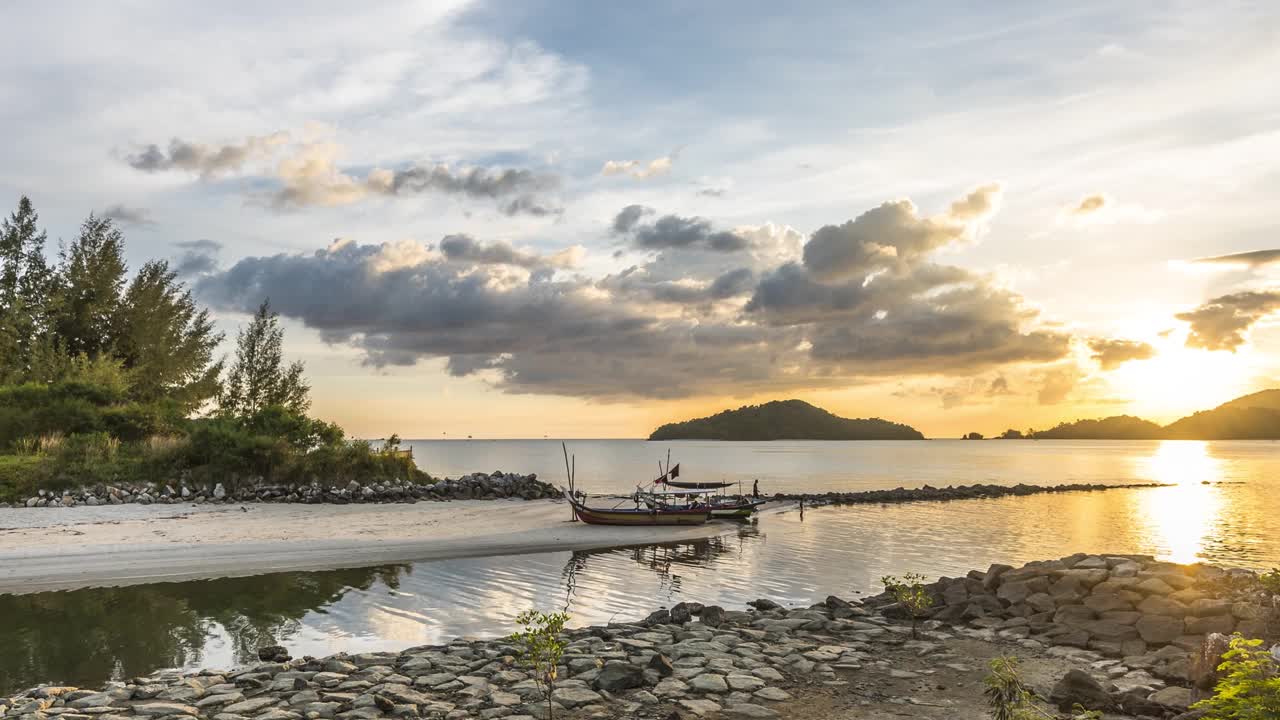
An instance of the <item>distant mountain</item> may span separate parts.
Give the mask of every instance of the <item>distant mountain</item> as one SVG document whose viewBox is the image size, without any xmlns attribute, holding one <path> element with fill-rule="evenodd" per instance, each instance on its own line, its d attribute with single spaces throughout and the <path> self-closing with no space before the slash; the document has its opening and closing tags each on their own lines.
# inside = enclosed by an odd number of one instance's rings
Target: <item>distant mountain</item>
<svg viewBox="0 0 1280 720">
<path fill-rule="evenodd" d="M 1280 389 L 1273 389 L 1237 398 L 1212 410 L 1199 412 L 1170 424 L 1165 429 L 1166 437 L 1180 439 L 1280 439 Z"/>
<path fill-rule="evenodd" d="M 741 441 L 786 440 L 914 440 L 925 439 L 923 435 L 912 427 L 876 418 L 866 419 L 849 419 L 840 417 L 805 402 L 792 399 L 727 410 L 712 416 L 663 425 L 650 434 L 649 440 L 670 440 L 691 439 Z"/>
<path fill-rule="evenodd" d="M 1280 439 L 1280 389 L 1271 389 L 1238 398 L 1211 410 L 1198 412 L 1164 426 L 1133 416 L 1117 416 L 1093 420 L 1081 420 L 1070 423 L 1063 423 L 1049 430 L 1034 432 L 1028 436 L 1037 439 L 1184 439 L 1207 440 L 1244 439 Z"/>
<path fill-rule="evenodd" d="M 1049 430 L 1036 432 L 1031 436 L 1037 439 L 1158 439 L 1164 436 L 1164 428 L 1157 424 L 1137 417 L 1125 415 L 1098 419 L 1079 420 L 1069 423 L 1063 423 Z"/>
</svg>

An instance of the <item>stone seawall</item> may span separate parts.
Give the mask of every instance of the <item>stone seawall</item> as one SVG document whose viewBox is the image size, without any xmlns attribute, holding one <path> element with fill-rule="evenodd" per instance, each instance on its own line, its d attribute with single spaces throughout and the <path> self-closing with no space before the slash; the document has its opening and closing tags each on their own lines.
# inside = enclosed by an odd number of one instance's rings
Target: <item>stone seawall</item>
<svg viewBox="0 0 1280 720">
<path fill-rule="evenodd" d="M 363 483 L 353 480 L 342 483 L 324 483 L 316 481 L 303 485 L 282 485 L 251 482 L 233 486 L 217 483 L 210 485 L 177 482 L 173 483 L 104 484 L 81 487 L 73 490 L 40 490 L 38 494 L 11 507 L 65 507 L 129 504 L 210 503 L 374 503 L 513 498 L 529 500 L 560 497 L 557 487 L 541 481 L 533 474 L 525 475 L 496 471 L 492 473 L 474 473 L 457 478 L 424 483 L 397 480 Z"/>
<path fill-rule="evenodd" d="M 1109 485 L 1105 484 L 1077 484 L 1047 486 L 1020 484 L 1010 486 L 986 484 L 951 486 L 940 488 L 928 485 L 910 489 L 900 487 L 894 489 L 848 492 L 804 493 L 778 493 L 769 497 L 777 501 L 802 501 L 811 506 L 855 504 L 878 504 L 996 498 L 1010 496 L 1024 496 L 1048 493 L 1081 492 L 1168 487 L 1167 484 L 1145 483 Z"/>
<path fill-rule="evenodd" d="M 1105 710 L 1109 717 L 1192 718 L 1187 709 L 1212 675 L 1217 655 L 1195 663 L 1196 652 L 1225 640 L 1216 631 L 1272 632 L 1277 600 L 1253 572 L 1155 562 L 1144 556 L 1082 554 L 1016 568 L 1000 565 L 929 585 L 937 604 L 914 639 L 900 607 L 886 595 L 855 601 L 832 596 L 807 608 L 784 608 L 766 599 L 754 601 L 747 612 L 689 602 L 658 610 L 641 621 L 569 630 L 553 701 L 557 718 L 714 718 L 773 720 L 781 718 L 906 716 L 931 719 L 987 717 L 982 681 L 985 661 L 1008 654 L 1023 657 L 1031 690 L 1060 706 Z M 97 690 L 43 685 L 0 701 L 0 716 L 18 720 L 191 720 L 378 720 L 382 718 L 519 719 L 544 718 L 547 706 L 534 679 L 506 640 L 467 640 L 390 652 L 294 658 L 280 645 L 259 649 L 260 665 L 185 673 L 168 671 L 111 683 Z"/>
</svg>

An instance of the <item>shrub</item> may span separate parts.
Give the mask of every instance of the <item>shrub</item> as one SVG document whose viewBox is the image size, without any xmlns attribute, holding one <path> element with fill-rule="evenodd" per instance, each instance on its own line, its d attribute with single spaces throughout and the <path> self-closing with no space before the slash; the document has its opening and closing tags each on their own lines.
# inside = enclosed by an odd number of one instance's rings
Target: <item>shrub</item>
<svg viewBox="0 0 1280 720">
<path fill-rule="evenodd" d="M 0 502 L 22 502 L 34 495 L 39 487 L 43 486 L 47 472 L 45 460 L 39 456 L 29 455 L 18 456 L 10 455 L 0 455 Z"/>
<path fill-rule="evenodd" d="M 1207 711 L 1206 718 L 1226 720 L 1273 720 L 1280 717 L 1280 664 L 1268 651 L 1260 649 L 1263 640 L 1245 638 L 1237 633 L 1231 638 L 1230 648 L 1224 655 L 1218 669 L 1223 675 L 1215 687 L 1215 695 L 1193 705 L 1193 709 Z"/>
</svg>

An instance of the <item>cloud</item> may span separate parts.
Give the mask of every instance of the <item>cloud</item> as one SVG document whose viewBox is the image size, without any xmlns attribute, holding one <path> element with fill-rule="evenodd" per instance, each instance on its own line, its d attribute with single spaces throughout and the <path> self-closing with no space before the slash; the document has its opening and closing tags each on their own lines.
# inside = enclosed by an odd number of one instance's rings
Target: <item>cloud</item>
<svg viewBox="0 0 1280 720">
<path fill-rule="evenodd" d="M 1199 258 L 1190 261 L 1197 264 L 1228 265 L 1256 268 L 1274 264 L 1280 264 L 1280 249 L 1267 249 L 1210 257 Z"/>
<path fill-rule="evenodd" d="M 249 312 L 267 295 L 280 312 L 318 331 L 326 341 L 358 347 L 372 366 L 404 365 L 441 358 L 454 376 L 478 376 L 506 391 L 545 393 L 595 398 L 656 397 L 767 392 L 847 386 L 868 377 L 890 375 L 967 375 L 1008 365 L 1053 363 L 1067 356 L 1069 336 L 1040 325 L 1037 312 L 1017 294 L 996 285 L 990 276 L 931 262 L 931 252 L 953 242 L 996 208 L 990 189 L 961 197 L 940 219 L 914 219 L 915 225 L 957 224 L 941 243 L 925 233 L 874 236 L 895 250 L 893 267 L 873 275 L 855 273 L 835 283 L 812 272 L 798 231 L 775 224 L 719 229 L 708 219 L 663 214 L 639 205 L 627 206 L 602 230 L 646 252 L 643 262 L 599 278 L 557 272 L 577 264 L 575 247 L 549 256 L 456 234 L 443 239 L 436 249 L 417 243 L 365 245 L 344 238 L 315 253 L 247 258 L 197 281 L 197 293 L 217 309 Z M 971 392 L 993 396 L 1009 390 L 999 377 L 976 384 Z"/>
<path fill-rule="evenodd" d="M 144 227 L 156 225 L 150 217 L 150 211 L 145 208 L 134 208 L 125 206 L 120 203 L 106 207 L 102 212 L 102 216 L 124 225 Z"/>
<path fill-rule="evenodd" d="M 657 158 L 647 163 L 635 160 L 620 161 L 610 160 L 604 163 L 601 173 L 606 176 L 626 175 L 640 179 L 644 179 L 667 174 L 673 165 L 675 158 L 675 153 Z"/>
<path fill-rule="evenodd" d="M 263 136 L 249 136 L 243 142 L 214 146 L 190 142 L 176 137 L 170 140 L 166 152 L 155 144 L 146 145 L 139 152 L 126 156 L 125 161 L 135 169 L 150 173 L 178 170 L 197 174 L 203 177 L 210 178 L 221 174 L 240 171 L 247 163 L 269 156 L 274 150 L 289 141 L 288 132 L 277 132 Z"/>
<path fill-rule="evenodd" d="M 178 242 L 174 245 L 184 251 L 175 261 L 174 270 L 179 276 L 190 277 L 210 274 L 218 269 L 218 256 L 223 248 L 222 244 L 208 239 L 201 239 L 193 241 Z"/>
<path fill-rule="evenodd" d="M 440 251 L 447 260 L 460 263 L 512 265 L 528 269 L 549 268 L 573 268 L 580 262 L 584 249 L 580 246 L 571 247 L 550 256 L 544 256 L 518 250 L 505 241 L 500 241 L 484 244 L 466 235 L 448 235 L 440 241 Z"/>
<path fill-rule="evenodd" d="M 1043 373 L 1040 380 L 1041 384 L 1037 394 L 1037 402 L 1042 405 L 1052 405 L 1059 404 L 1067 398 L 1075 387 L 1082 374 L 1073 366 L 1068 368 L 1055 369 Z"/>
<path fill-rule="evenodd" d="M 1012 394 L 1009 382 L 1003 375 L 997 375 L 990 383 L 986 391 L 986 396 L 991 397 L 1002 396 Z"/>
<path fill-rule="evenodd" d="M 976 223 L 986 219 L 998 210 L 1002 190 L 999 184 L 989 184 L 978 188 L 951 205 L 948 212 L 933 218 L 921 218 L 915 205 L 909 199 L 885 203 L 841 225 L 826 225 L 817 231 L 804 249 L 804 265 L 819 281 L 832 282 L 865 278 L 877 272 L 909 267 L 919 258 L 945 246 L 972 238 Z"/>
<path fill-rule="evenodd" d="M 1190 331 L 1186 341 L 1187 347 L 1200 348 L 1212 351 L 1221 350 L 1234 351 L 1246 342 L 1247 331 L 1256 323 L 1271 314 L 1280 311 L 1280 290 L 1248 291 L 1225 295 L 1211 299 L 1193 310 L 1175 315 L 1176 319 L 1189 323 Z"/>
<path fill-rule="evenodd" d="M 695 193 L 697 196 L 718 198 L 726 195 L 728 191 L 726 188 L 710 187 L 698 189 Z"/>
<path fill-rule="evenodd" d="M 1154 347 L 1145 342 L 1120 339 L 1095 338 L 1089 340 L 1087 344 L 1092 353 L 1092 357 L 1104 371 L 1114 370 L 1128 361 L 1150 359 L 1156 355 Z"/>
<path fill-rule="evenodd" d="M 1100 194 L 1092 194 L 1083 198 L 1074 206 L 1068 211 L 1075 216 L 1084 216 L 1093 214 L 1104 210 L 1109 204 L 1108 198 L 1104 195 Z"/>
<path fill-rule="evenodd" d="M 500 212 L 506 215 L 550 216 L 563 211 L 548 195 L 559 188 L 559 177 L 518 168 L 496 169 L 477 167 L 452 168 L 446 164 L 413 164 L 396 170 L 375 168 L 362 177 L 342 169 L 338 163 L 346 151 L 340 143 L 322 139 L 291 143 L 290 133 L 281 131 L 266 136 L 250 137 L 240 144 L 207 146 L 174 138 L 165 153 L 155 144 L 125 158 L 129 165 L 144 172 L 187 171 L 208 178 L 244 171 L 254 165 L 280 183 L 280 187 L 265 193 L 258 189 L 255 196 L 276 210 L 344 206 L 377 196 L 400 197 L 432 193 L 495 201 Z M 272 168 L 269 162 L 278 155 L 283 155 Z M 320 135 L 330 132 L 327 128 L 320 128 Z"/>
</svg>

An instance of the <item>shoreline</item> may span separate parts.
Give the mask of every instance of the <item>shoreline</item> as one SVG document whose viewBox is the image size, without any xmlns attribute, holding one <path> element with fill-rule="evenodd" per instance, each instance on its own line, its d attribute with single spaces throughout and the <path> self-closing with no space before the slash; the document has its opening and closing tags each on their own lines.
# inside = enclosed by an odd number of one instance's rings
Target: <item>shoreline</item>
<svg viewBox="0 0 1280 720">
<path fill-rule="evenodd" d="M 1075 704 L 1116 717 L 1184 718 L 1190 704 L 1210 694 L 1225 632 L 1272 638 L 1279 612 L 1255 573 L 1201 565 L 1174 565 L 1139 555 L 1078 555 L 973 571 L 960 578 L 941 578 L 924 586 L 935 605 L 924 613 L 916 638 L 904 610 L 889 594 L 847 600 L 832 595 L 807 607 L 784 608 L 766 599 L 751 601 L 748 611 L 683 602 L 631 621 L 569 629 L 556 693 L 557 717 L 630 718 L 723 718 L 753 720 L 901 716 L 971 720 L 989 717 L 984 685 L 988 661 L 1016 655 L 1021 680 L 1042 705 L 1067 710 Z M 471 718 L 542 718 L 546 702 L 508 639 L 458 639 L 447 644 L 410 647 L 397 651 L 291 658 L 286 646 L 254 647 L 261 662 L 234 669 L 165 670 L 95 689 L 43 685 L 0 699 L 0 715 L 30 720 L 71 713 L 75 717 L 247 720 L 374 720 L 385 717 Z"/>
<path fill-rule="evenodd" d="M 0 510 L 0 593 L 19 594 L 100 586 L 114 586 L 264 574 L 274 572 L 339 569 L 410 561 L 612 548 L 705 538 L 731 532 L 738 526 L 723 521 L 688 527 L 597 527 L 569 521 L 569 505 L 559 500 L 465 500 L 409 504 L 350 504 L 140 505 Z"/>
</svg>

